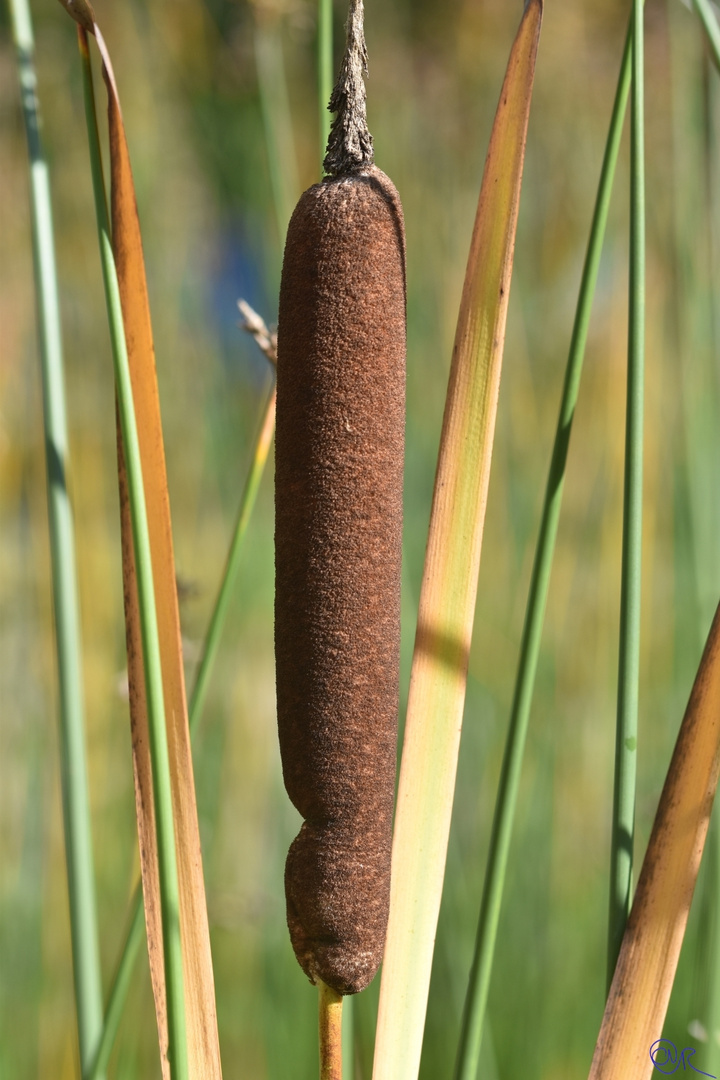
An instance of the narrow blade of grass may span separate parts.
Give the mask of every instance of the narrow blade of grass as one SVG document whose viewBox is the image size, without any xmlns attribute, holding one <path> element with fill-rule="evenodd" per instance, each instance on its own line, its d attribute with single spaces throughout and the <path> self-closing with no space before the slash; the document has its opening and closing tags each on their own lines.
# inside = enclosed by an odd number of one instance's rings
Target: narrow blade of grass
<svg viewBox="0 0 720 1080">
<path fill-rule="evenodd" d="M 31 15 L 27 0 L 9 0 L 10 17 L 17 59 L 24 122 L 29 154 L 31 219 L 48 488 L 48 509 L 59 691 L 61 778 L 75 995 L 82 1077 L 86 1077 L 96 1051 L 102 1025 L 102 993 L 86 759 L 79 612 L 73 518 L 66 482 L 69 463 L 61 332 L 49 176 L 41 139 Z"/>
<path fill-rule="evenodd" d="M 630 270 L 625 471 L 618 695 L 608 937 L 608 986 L 611 980 L 631 905 L 637 756 L 637 733 L 640 637 L 643 453 L 645 274 L 643 0 L 633 0 L 632 29 Z"/>
<path fill-rule="evenodd" d="M 163 1072 L 177 1080 L 199 1071 L 206 1076 L 221 1076 L 212 968 L 187 717 L 167 485 L 149 309 L 141 239 L 129 157 L 115 81 L 107 49 L 88 4 L 65 6 L 81 25 L 80 35 L 104 276 L 113 335 L 120 422 L 118 456 L 134 771 L 148 942 Z M 101 55 L 107 90 L 111 175 L 112 244 L 109 233 L 86 32 L 89 20 Z"/>
<path fill-rule="evenodd" d="M 106 1071 L 122 1017 L 130 988 L 134 969 L 145 935 L 145 927 L 142 886 L 138 881 L 131 904 L 131 915 L 126 937 L 119 956 L 108 998 L 100 1040 L 92 1067 L 84 1080 L 101 1080 Z"/>
<path fill-rule="evenodd" d="M 318 17 L 317 52 L 319 114 L 320 168 L 320 176 L 324 173 L 323 164 L 330 132 L 331 118 L 328 106 L 333 87 L 333 38 L 332 15 L 332 0 L 318 0 Z"/>
<path fill-rule="evenodd" d="M 108 99 L 111 182 L 112 235 L 117 261 L 122 310 L 129 346 L 129 368 L 138 417 L 143 482 L 147 499 L 154 588 L 157 601 L 159 638 L 167 727 L 167 750 L 178 869 L 181 941 L 184 976 L 184 1009 L 187 1021 L 188 1067 L 191 1075 L 220 1078 L 221 1069 L 213 974 L 188 721 L 168 491 L 150 315 L 141 238 L 132 174 L 118 95 L 109 55 L 96 25 L 96 39 L 101 52 Z M 147 756 L 140 745 L 135 758 L 136 768 L 149 774 Z M 155 866 L 150 860 L 143 868 L 145 889 Z M 152 773 L 156 819 L 158 798 L 154 764 Z M 138 642 L 136 621 L 129 619 L 129 633 Z M 144 711 L 141 693 L 138 700 L 138 721 L 143 724 Z M 151 950 L 154 942 L 148 925 L 148 940 Z M 138 668 L 136 686 L 144 685 Z M 168 986 L 168 1024 L 170 1015 Z"/>
<path fill-rule="evenodd" d="M 418 1073 L 434 943 L 445 866 L 492 449 L 528 118 L 542 14 L 542 0 L 529 0 L 511 52 L 487 156 L 458 321 L 437 470 L 410 685 L 394 835 L 390 912 L 382 977 L 373 1075 L 376 1080 L 414 1080 Z"/>
<path fill-rule="evenodd" d="M 80 25 L 78 31 L 83 67 L 87 121 L 99 239 L 115 373 L 119 426 L 119 457 L 123 464 L 119 469 L 121 512 L 123 523 L 123 567 L 128 628 L 128 665 L 130 676 L 132 721 L 137 724 L 139 698 L 142 703 L 145 724 L 144 743 L 147 753 L 149 804 L 155 808 L 152 835 L 156 883 L 151 895 L 158 912 L 158 934 L 162 942 L 161 974 L 167 1002 L 167 1031 L 159 1033 L 163 1074 L 168 1077 L 171 1064 L 173 1080 L 187 1080 L 188 1068 L 178 879 L 159 634 L 148 519 L 142 469 L 140 445 L 117 270 L 111 241 L 86 30 Z M 138 772 L 136 749 L 139 734 L 136 728 L 133 739 L 134 765 Z M 148 839 L 146 834 L 141 845 L 141 855 Z"/>
<path fill-rule="evenodd" d="M 720 79 L 707 79 L 706 87 L 707 122 L 705 128 L 706 176 L 705 191 L 705 203 L 710 229 L 709 271 L 711 280 L 717 281 L 720 277 L 720 205 L 717 199 L 718 184 L 720 177 Z M 712 936 L 709 944 L 710 974 L 705 1018 L 709 1037 L 709 1050 L 707 1070 L 716 1076 L 720 1074 L 720 980 L 720 820 L 717 813 L 711 823 L 711 840 L 714 850 L 714 873 L 710 899 L 712 906 Z M 712 310 L 712 342 L 716 356 L 720 353 L 720 305 L 716 289 L 711 300 Z"/>
<path fill-rule="evenodd" d="M 590 1080 L 644 1080 L 652 1074 L 654 1066 L 648 1050 L 660 1038 L 679 956 L 708 827 L 720 769 L 720 607 L 712 625 L 674 751 L 656 815 L 631 912 L 624 935 L 590 1071 Z"/>
<path fill-rule="evenodd" d="M 700 949 L 707 950 L 708 966 L 701 1017 L 705 1024 L 708 1035 L 707 1055 L 705 1058 L 707 1070 L 717 1078 L 720 1067 L 720 1047 L 717 1034 L 720 1030 L 720 907 L 718 901 L 720 894 L 720 823 L 717 814 L 711 820 L 708 847 L 708 855 L 711 859 L 711 873 L 707 882 L 705 901 L 709 932 L 706 938 L 700 940 Z"/>
<path fill-rule="evenodd" d="M 242 495 L 233 535 L 218 593 L 206 635 L 201 658 L 197 671 L 190 701 L 189 718 L 191 736 L 195 731 L 204 705 L 211 672 L 215 661 L 230 601 L 237 576 L 243 543 L 272 441 L 275 425 L 276 393 L 274 385 L 265 410 L 250 469 Z"/>
<path fill-rule="evenodd" d="M 477 1077 L 483 1028 L 521 770 L 563 493 L 568 450 L 579 389 L 588 330 L 630 86 L 631 55 L 629 30 L 626 42 L 603 161 L 571 340 L 556 434 L 551 460 L 531 581 L 508 732 L 493 822 L 474 956 L 465 1004 L 456 1069 L 456 1080 L 473 1080 Z"/>
<path fill-rule="evenodd" d="M 694 6 L 696 10 L 704 28 L 709 46 L 716 66 L 720 72 L 720 26 L 709 0 L 693 0 Z"/>
<path fill-rule="evenodd" d="M 189 725 L 191 737 L 195 735 L 204 706 L 209 684 L 239 567 L 241 550 L 272 441 L 275 422 L 276 396 L 274 386 L 264 412 L 250 470 L 243 491 L 235 527 L 218 593 L 208 627 L 189 703 Z M 110 989 L 104 1025 L 96 1059 L 87 1080 L 100 1080 L 109 1059 L 122 1016 L 130 985 L 130 978 L 143 938 L 142 903 L 142 890 L 139 884 L 131 902 L 131 914 L 128 932 L 120 951 L 114 979 Z M 272 361 L 269 348 L 263 348 Z"/>
<path fill-rule="evenodd" d="M 343 1080 L 353 1080 L 355 1073 L 355 1038 L 354 1025 L 355 997 L 351 995 L 345 998 L 343 1010 L 342 1029 L 342 1074 Z"/>
<path fill-rule="evenodd" d="M 288 223 L 300 190 L 294 146 L 293 130 L 282 45 L 280 13 L 254 5 L 256 21 L 254 41 L 259 93 L 268 159 L 270 181 L 279 240 L 283 245 Z"/>
</svg>

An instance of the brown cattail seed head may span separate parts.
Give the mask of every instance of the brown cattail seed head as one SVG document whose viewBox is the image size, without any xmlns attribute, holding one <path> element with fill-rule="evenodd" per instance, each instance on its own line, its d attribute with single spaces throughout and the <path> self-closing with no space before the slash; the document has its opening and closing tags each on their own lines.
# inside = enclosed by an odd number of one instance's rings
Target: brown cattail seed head
<svg viewBox="0 0 720 1080">
<path fill-rule="evenodd" d="M 402 210 L 395 187 L 381 171 L 370 165 L 361 172 L 323 182 L 303 193 L 289 225 L 281 282 L 278 339 L 276 466 L 276 651 L 279 736 L 286 789 L 305 822 L 290 850 L 286 870 L 288 920 L 293 946 L 303 970 L 343 993 L 355 993 L 369 984 L 382 958 L 388 909 L 398 701 L 405 357 L 405 254 Z"/>
</svg>

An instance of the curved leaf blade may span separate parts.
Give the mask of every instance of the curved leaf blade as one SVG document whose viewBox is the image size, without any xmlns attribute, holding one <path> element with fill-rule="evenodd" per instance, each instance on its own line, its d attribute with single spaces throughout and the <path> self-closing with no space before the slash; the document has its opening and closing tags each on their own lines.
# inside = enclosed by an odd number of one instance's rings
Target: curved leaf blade
<svg viewBox="0 0 720 1080">
<path fill-rule="evenodd" d="M 110 149 L 112 231 L 138 429 L 149 526 L 162 665 L 180 893 L 180 915 L 190 1076 L 221 1077 L 214 988 L 185 690 L 168 491 L 152 333 L 141 235 L 130 161 L 120 104 L 110 59 L 103 40 L 96 27 L 96 36 L 104 63 L 104 76 L 107 88 Z M 163 938 L 148 927 L 149 950 L 161 952 Z M 137 771 L 149 772 L 149 761 L 136 756 Z M 137 622 L 130 620 L 128 636 L 137 634 Z M 160 990 L 157 975 L 152 979 L 156 998 Z M 137 687 L 143 686 L 143 678 L 136 679 Z M 141 660 L 140 651 L 133 650 L 133 655 Z"/>
<path fill-rule="evenodd" d="M 720 606 L 712 625 L 674 751 L 660 801 L 609 994 L 589 1076 L 591 1080 L 620 1080 L 629 1076 L 643 1080 L 654 1072 L 648 1048 L 661 1036 L 711 814 L 720 768 Z"/>
<path fill-rule="evenodd" d="M 511 52 L 487 155 L 459 314 L 440 447 L 414 651 L 394 833 L 390 912 L 382 977 L 373 1080 L 414 1080 L 418 1072 L 434 942 L 445 866 L 491 460 L 526 136 L 542 13 L 542 0 L 529 0 Z"/>
</svg>

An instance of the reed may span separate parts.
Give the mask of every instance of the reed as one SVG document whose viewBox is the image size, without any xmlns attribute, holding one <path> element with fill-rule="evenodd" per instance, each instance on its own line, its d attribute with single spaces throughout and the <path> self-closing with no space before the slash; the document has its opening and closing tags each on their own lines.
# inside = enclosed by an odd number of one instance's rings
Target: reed
<svg viewBox="0 0 720 1080">
<path fill-rule="evenodd" d="M 239 570 L 243 545 L 274 433 L 276 393 L 273 385 L 262 419 L 249 472 L 244 487 L 223 573 L 206 633 L 189 701 L 188 713 L 191 738 L 196 735 L 205 704 L 209 687 Z M 138 881 L 131 903 L 128 928 L 116 962 L 115 972 L 108 995 L 102 1031 L 89 1080 L 100 1080 L 107 1066 L 124 1012 L 131 984 L 133 971 L 143 943 L 144 929 L 142 887 Z M 263 321 L 248 305 L 241 301 L 245 329 L 256 337 L 259 346 L 272 365 L 276 362 L 276 343 Z"/>
<path fill-rule="evenodd" d="M 465 1003 L 456 1067 L 456 1077 L 471 1080 L 477 1075 L 481 1042 L 494 956 L 524 752 L 525 747 L 564 488 L 565 473 L 593 303 L 629 92 L 631 68 L 631 33 L 629 29 L 626 42 L 602 165 L 573 328 L 530 585 L 508 731 L 496 801 L 473 960 Z"/>
<path fill-rule="evenodd" d="M 333 85 L 333 51 L 332 0 L 318 0 L 317 60 L 318 82 L 320 165 L 322 169 L 331 127 L 329 103 Z"/>
<path fill-rule="evenodd" d="M 373 1075 L 376 1080 L 414 1080 L 419 1069 L 434 942 L 444 876 L 490 474 L 527 129 L 543 10 L 542 0 L 531 0 L 524 13 L 511 51 L 497 109 L 484 170 L 459 311 L 435 483 L 412 666 L 393 839 L 393 861 L 388 939 L 384 960 Z"/>
<path fill-rule="evenodd" d="M 608 941 L 608 987 L 611 981 L 632 901 L 639 688 L 642 545 L 645 279 L 644 97 L 644 33 L 642 0 L 633 0 L 632 33 L 630 241 L 628 355 L 625 472 L 617 719 Z"/>
<path fill-rule="evenodd" d="M 119 417 L 122 436 L 121 452 L 127 472 L 127 495 L 131 508 L 132 539 L 137 586 L 146 698 L 150 732 L 153 791 L 157 830 L 157 841 L 169 1044 L 168 1051 L 173 1080 L 187 1080 L 188 1069 L 178 876 L 160 651 L 148 523 L 138 436 L 119 288 L 111 237 L 96 116 L 86 26 L 88 12 L 82 11 L 78 34 L 84 81 L 86 112 L 98 237 L 112 347 Z M 98 32 L 93 18 L 90 29 Z"/>
<path fill-rule="evenodd" d="M 716 66 L 720 71 L 720 27 L 718 24 L 717 16 L 708 0 L 693 0 L 694 6 L 702 23 L 713 58 Z"/>
<path fill-rule="evenodd" d="M 69 456 L 62 342 L 49 172 L 42 142 L 34 43 L 30 9 L 27 0 L 8 0 L 16 56 L 30 169 L 30 195 L 37 320 L 43 396 L 43 415 L 47 476 L 47 491 L 59 698 L 61 780 L 76 1011 L 82 1076 L 86 1077 L 97 1047 L 102 1025 L 102 991 L 86 757 L 81 639 L 73 515 L 68 490 Z"/>
</svg>

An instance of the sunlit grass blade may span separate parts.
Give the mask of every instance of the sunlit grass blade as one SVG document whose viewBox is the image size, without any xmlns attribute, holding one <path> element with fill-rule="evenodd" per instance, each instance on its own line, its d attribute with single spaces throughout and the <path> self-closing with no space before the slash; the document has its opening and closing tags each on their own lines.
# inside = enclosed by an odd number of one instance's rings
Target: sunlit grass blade
<svg viewBox="0 0 720 1080">
<path fill-rule="evenodd" d="M 618 694 L 608 936 L 608 986 L 611 980 L 632 900 L 632 877 L 636 786 L 642 544 L 645 272 L 644 99 L 643 48 L 643 0 L 633 0 L 632 41 L 629 309 L 625 468 Z"/>
<path fill-rule="evenodd" d="M 670 54 L 669 83 L 672 125 L 672 154 L 668 179 L 672 194 L 672 268 L 674 276 L 670 311 L 676 388 L 679 395 L 681 444 L 674 515 L 678 540 L 685 531 L 686 545 L 678 546 L 678 575 L 685 574 L 675 585 L 678 602 L 673 616 L 677 623 L 676 664 L 686 667 L 680 656 L 697 655 L 705 639 L 715 611 L 720 587 L 720 550 L 717 544 L 720 507 L 708 494 L 714 487 L 720 452 L 720 420 L 712 306 L 714 206 L 718 204 L 712 157 L 713 139 L 712 92 L 720 83 L 707 61 L 706 43 L 695 18 L 677 3 L 668 6 L 668 33 Z M 713 1033 L 720 1030 L 720 932 L 718 896 L 720 821 L 714 813 L 706 842 L 705 867 L 700 875 L 695 899 L 694 986 L 688 1017 L 694 1017 L 708 1034 L 700 1068 L 716 1076 L 720 1071 L 720 1047 Z"/>
<path fill-rule="evenodd" d="M 318 76 L 320 175 L 324 172 L 323 164 L 331 125 L 331 117 L 328 106 L 333 87 L 333 45 L 332 0 L 318 0 L 318 11 L 317 54 Z"/>
<path fill-rule="evenodd" d="M 102 995 L 85 742 L 80 630 L 73 517 L 67 487 L 69 461 L 62 346 L 49 175 L 41 139 L 32 25 L 28 0 L 8 0 L 17 61 L 23 114 L 29 156 L 30 202 L 47 473 L 48 511 L 59 694 L 61 779 L 75 996 L 82 1077 L 86 1077 L 97 1048 L 102 1026 Z"/>
<path fill-rule="evenodd" d="M 123 566 L 125 575 L 131 560 L 133 574 L 126 576 L 126 609 L 133 605 L 140 628 L 145 707 L 147 711 L 147 739 L 151 747 L 152 788 L 156 827 L 158 889 L 161 917 L 163 976 L 167 1005 L 167 1053 L 174 1080 L 187 1080 L 188 1072 L 179 893 L 168 747 L 166 730 L 160 646 L 149 531 L 139 440 L 117 271 L 112 246 L 94 101 L 87 32 L 79 26 L 78 34 L 83 65 L 87 120 L 99 240 L 114 364 L 121 442 L 118 456 L 124 460 L 126 473 L 121 478 L 121 509 L 128 516 L 133 540 L 123 535 Z M 138 659 L 132 655 L 132 640 L 129 635 L 128 669 Z M 166 1073 L 165 1047 L 161 1036 L 161 1059 Z M 130 694 L 141 692 L 136 682 Z M 128 595 L 134 585 L 138 596 Z"/>
<path fill-rule="evenodd" d="M 693 3 L 704 28 L 706 35 L 716 67 L 720 70 L 720 26 L 711 4 L 708 0 L 693 0 Z"/>
<path fill-rule="evenodd" d="M 442 432 L 414 650 L 394 832 L 390 912 L 383 966 L 373 1075 L 376 1080 L 415 1080 L 419 1067 L 434 942 L 444 874 L 490 468 L 527 127 L 542 14 L 541 0 L 531 0 L 526 8 L 510 57 L 488 150 L 459 315 Z"/>
<path fill-rule="evenodd" d="M 107 1003 L 101 1036 L 93 1066 L 87 1076 L 87 1080 L 100 1080 L 106 1070 L 122 1018 L 130 987 L 135 964 L 145 937 L 145 928 L 142 887 L 139 881 L 131 905 L 131 916 L 126 938 L 120 953 L 119 961 L 114 975 Z"/>
<path fill-rule="evenodd" d="M 272 194 L 279 240 L 284 243 L 287 226 L 300 190 L 294 146 L 293 130 L 282 45 L 280 13 L 268 7 L 257 4 L 254 8 L 256 21 L 254 40 L 258 85 L 265 137 Z"/>
<path fill-rule="evenodd" d="M 680 952 L 711 813 L 720 767 L 720 607 L 714 618 L 667 775 L 614 974 L 590 1073 L 590 1080 L 645 1080 L 654 1072 L 649 1048 L 660 1038 Z"/>
<path fill-rule="evenodd" d="M 583 364 L 593 299 L 595 291 L 629 92 L 631 67 L 630 33 L 628 31 L 605 150 L 573 329 L 531 580 L 507 738 L 494 816 L 474 955 L 465 1005 L 456 1068 L 456 1080 L 476 1080 L 483 1028 L 519 784 L 562 500 L 568 451 Z"/>
<path fill-rule="evenodd" d="M 189 702 L 189 725 L 191 737 L 196 734 L 206 698 L 208 688 L 238 571 L 242 547 L 271 445 L 275 423 L 276 394 L 273 386 L 262 420 L 249 473 L 246 480 L 223 574 L 205 638 Z M 132 900 L 129 930 L 120 951 L 116 972 L 109 994 L 104 1026 L 95 1065 L 87 1080 L 99 1080 L 109 1059 L 123 1013 L 130 985 L 130 978 L 143 940 L 142 891 L 139 883 Z M 259 345 L 270 361 L 275 362 L 275 340 L 252 310 L 241 302 L 241 310 L 245 318 L 245 328 L 255 335 Z"/>
<path fill-rule="evenodd" d="M 210 676 L 217 653 L 233 589 L 236 582 L 243 543 L 272 441 L 275 423 L 276 392 L 273 381 L 273 388 L 266 406 L 250 469 L 241 498 L 237 519 L 219 590 L 206 635 L 190 701 L 189 718 L 191 734 L 195 731 L 204 703 Z M 268 348 L 262 349 L 274 365 L 275 341 L 271 340 Z M 247 321 L 247 314 L 243 311 L 246 318 L 246 329 L 252 330 Z"/>
</svg>

